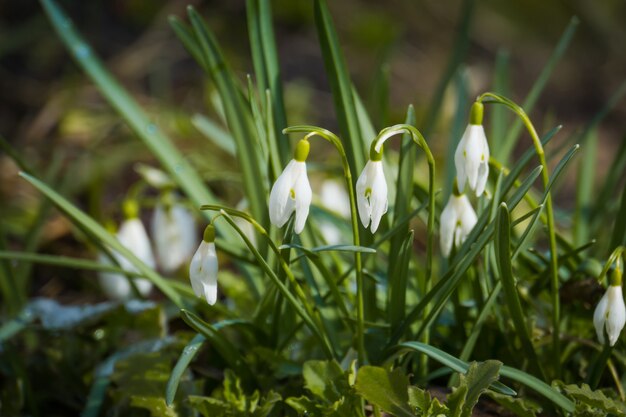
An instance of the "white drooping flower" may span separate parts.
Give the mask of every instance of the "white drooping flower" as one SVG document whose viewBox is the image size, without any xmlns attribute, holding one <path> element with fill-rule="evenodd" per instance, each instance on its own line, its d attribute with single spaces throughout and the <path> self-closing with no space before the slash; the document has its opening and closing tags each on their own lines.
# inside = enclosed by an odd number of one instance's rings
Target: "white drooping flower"
<svg viewBox="0 0 626 417">
<path fill-rule="evenodd" d="M 142 222 L 135 216 L 124 221 L 120 227 L 116 235 L 119 242 L 128 249 L 133 252 L 133 254 L 150 268 L 155 268 L 155 262 L 149 238 Z M 127 299 L 133 296 L 132 288 L 126 276 L 112 272 L 101 272 L 99 275 L 99 284 L 107 296 L 114 299 Z M 124 256 L 113 250 L 111 252 L 121 268 L 129 272 L 134 273 L 139 271 Z M 147 296 L 153 286 L 150 281 L 142 278 L 138 278 L 133 281 L 139 293 L 143 296 Z M 105 264 L 113 264 L 105 254 L 99 254 L 99 261 Z"/>
<path fill-rule="evenodd" d="M 457 175 L 458 188 L 462 193 L 467 180 L 469 188 L 475 192 L 477 196 L 482 195 L 485 189 L 489 173 L 489 148 L 485 132 L 482 123 L 482 103 L 474 103 L 471 113 L 470 122 L 465 131 L 456 149 L 454 159 Z"/>
<path fill-rule="evenodd" d="M 356 197 L 358 210 L 361 221 L 365 229 L 369 226 L 372 233 L 375 233 L 379 226 L 382 216 L 387 212 L 388 206 L 387 186 L 384 174 L 382 160 L 371 160 L 370 158 L 356 183 Z"/>
<path fill-rule="evenodd" d="M 626 309 L 623 298 L 621 285 L 610 285 L 598 304 L 595 310 L 593 320 L 598 339 L 603 345 L 605 342 L 604 330 L 608 334 L 610 346 L 614 346 L 626 322 Z"/>
<path fill-rule="evenodd" d="M 477 222 L 477 216 L 470 202 L 465 194 L 458 195 L 453 193 L 443 210 L 440 217 L 440 244 L 442 253 L 445 257 L 449 256 L 453 245 L 458 248 L 465 240 Z"/>
<path fill-rule="evenodd" d="M 312 198 L 312 191 L 308 180 L 305 161 L 308 154 L 309 141 L 301 140 L 296 147 L 295 156 L 289 163 L 275 182 L 270 193 L 269 208 L 270 219 L 271 223 L 278 227 L 282 227 L 286 223 L 293 212 L 295 211 L 295 216 L 294 232 L 299 233 L 303 230 L 309 211 Z"/>
<path fill-rule="evenodd" d="M 194 218 L 191 212 L 181 205 L 175 203 L 171 205 L 158 204 L 153 213 L 151 232 L 154 239 L 156 255 L 159 265 L 165 273 L 170 273 L 176 270 L 188 260 L 192 255 L 196 246 L 197 241 Z"/>
<path fill-rule="evenodd" d="M 195 295 L 201 298 L 205 298 L 208 304 L 214 305 L 217 299 L 217 284 L 218 262 L 214 240 L 214 233 L 213 226 L 209 225 L 205 231 L 204 238 L 200 244 L 191 261 L 189 274 L 192 287 Z"/>
</svg>

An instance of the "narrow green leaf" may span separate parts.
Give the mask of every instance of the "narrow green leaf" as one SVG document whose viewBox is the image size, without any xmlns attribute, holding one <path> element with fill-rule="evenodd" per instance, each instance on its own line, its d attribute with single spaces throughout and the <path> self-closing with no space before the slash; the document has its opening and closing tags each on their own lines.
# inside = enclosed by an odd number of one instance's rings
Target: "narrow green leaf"
<svg viewBox="0 0 626 417">
<path fill-rule="evenodd" d="M 416 341 L 410 341 L 398 345 L 391 349 L 393 356 L 403 353 L 408 350 L 420 352 L 427 355 L 432 359 L 453 370 L 460 373 L 466 373 L 471 365 L 435 347 Z M 518 395 L 515 391 L 503 384 L 495 380 L 490 386 L 494 391 L 507 395 Z"/>
<path fill-rule="evenodd" d="M 181 315 L 185 322 L 196 331 L 204 336 L 227 362 L 232 369 L 235 370 L 240 377 L 248 381 L 255 381 L 254 375 L 250 372 L 250 368 L 245 359 L 236 347 L 227 339 L 221 334 L 217 328 L 206 322 L 196 315 L 188 310 L 182 309 Z"/>
<path fill-rule="evenodd" d="M 83 228 L 88 231 L 106 246 L 111 248 L 126 258 L 143 276 L 149 280 L 173 302 L 179 307 L 184 307 L 184 302 L 180 294 L 174 290 L 170 283 L 140 260 L 134 253 L 123 245 L 110 233 L 94 220 L 48 186 L 39 180 L 23 172 L 19 174 L 47 197 L 63 212 L 72 220 Z"/>
<path fill-rule="evenodd" d="M 511 119 L 510 114 L 507 109 L 501 106 L 493 106 L 490 110 L 489 115 L 489 119 L 491 127 L 489 134 L 490 142 L 490 150 L 493 155 L 500 155 L 500 148 L 504 142 L 506 131 Z M 499 49 L 496 56 L 493 82 L 491 91 L 506 97 L 511 96 L 510 87 L 510 55 L 508 51 L 503 49 Z"/>
<path fill-rule="evenodd" d="M 618 212 L 616 213 L 615 220 L 611 242 L 610 249 L 611 251 L 619 246 L 626 246 L 626 183 L 623 188 L 620 206 Z"/>
<path fill-rule="evenodd" d="M 567 27 L 563 33 L 552 54 L 526 97 L 522 106 L 526 113 L 530 114 L 554 70 L 566 51 L 573 37 L 579 22 L 578 17 L 572 17 Z M 506 137 L 499 148 L 497 154 L 494 153 L 495 158 L 500 161 L 507 161 L 516 144 L 523 127 L 522 121 L 517 118 L 512 127 L 510 128 Z"/>
<path fill-rule="evenodd" d="M 265 97 L 266 91 L 269 91 L 270 102 L 265 104 L 266 114 L 271 109 L 271 117 L 273 134 L 267 138 L 278 151 L 278 159 L 282 165 L 286 164 L 291 158 L 290 146 L 286 136 L 282 132 L 287 126 L 287 120 L 284 102 L 282 80 L 272 23 L 271 0 L 247 0 L 248 27 L 251 49 L 257 82 L 259 86 L 259 97 Z"/>
<path fill-rule="evenodd" d="M 536 352 L 529 335 L 528 330 L 512 270 L 510 244 L 510 217 L 508 209 L 505 203 L 501 203 L 496 221 L 497 223 L 495 238 L 496 258 L 498 270 L 498 274 L 502 283 L 506 299 L 506 303 L 512 318 L 515 330 L 520 340 L 524 354 L 525 359 L 529 360 L 536 372 L 545 379 L 545 373 L 538 359 Z"/>
<path fill-rule="evenodd" d="M 191 121 L 195 128 L 214 144 L 231 155 L 235 155 L 236 151 L 236 147 L 232 136 L 221 127 L 206 116 L 200 114 L 196 114 L 192 117 Z"/>
<path fill-rule="evenodd" d="M 135 101 L 106 69 L 90 47 L 74 28 L 73 24 L 54 0 L 40 0 L 53 26 L 69 52 L 82 69 L 96 85 L 101 93 L 124 119 L 138 136 L 156 157 L 192 202 L 198 206 L 204 203 L 218 201 L 207 188 L 201 178 L 170 140 L 144 112 Z M 233 237 L 232 232 L 224 236 Z"/>
<path fill-rule="evenodd" d="M 219 91 L 229 129 L 236 144 L 239 165 L 242 172 L 244 190 L 253 216 L 263 225 L 267 225 L 269 220 L 266 202 L 267 191 L 266 176 L 259 164 L 258 151 L 254 138 L 256 138 L 254 126 L 250 112 L 245 104 L 240 90 L 235 82 L 232 72 L 225 61 L 215 37 L 200 15 L 191 6 L 187 9 L 196 39 L 201 49 L 204 61 L 208 65 L 207 69 Z"/>
<path fill-rule="evenodd" d="M 376 253 L 376 250 L 372 248 L 362 246 L 348 245 L 339 244 L 335 245 L 328 245 L 320 246 L 312 248 L 306 248 L 301 245 L 295 244 L 284 244 L 279 247 L 279 249 L 294 248 L 299 249 L 306 252 L 315 253 L 328 251 L 349 252 L 374 253 Z"/>
<path fill-rule="evenodd" d="M 165 399 L 168 406 L 172 405 L 182 376 L 206 340 L 205 336 L 201 334 L 197 334 L 185 347 L 174 368 L 171 373 L 167 383 L 166 390 Z"/>
<path fill-rule="evenodd" d="M 352 91 L 352 85 L 328 7 L 325 0 L 315 0 L 314 5 L 316 25 L 327 75 L 332 90 L 336 114 L 348 159 L 350 168 L 353 173 L 359 172 L 364 165 L 364 158 L 367 149 L 363 139 Z"/>
<path fill-rule="evenodd" d="M 393 275 L 389 276 L 389 302 L 388 300 L 389 321 L 392 331 L 396 328 L 403 319 L 406 313 L 406 298 L 409 268 L 410 260 L 413 253 L 413 245 L 414 233 L 412 229 L 407 235 L 400 249 Z"/>
</svg>

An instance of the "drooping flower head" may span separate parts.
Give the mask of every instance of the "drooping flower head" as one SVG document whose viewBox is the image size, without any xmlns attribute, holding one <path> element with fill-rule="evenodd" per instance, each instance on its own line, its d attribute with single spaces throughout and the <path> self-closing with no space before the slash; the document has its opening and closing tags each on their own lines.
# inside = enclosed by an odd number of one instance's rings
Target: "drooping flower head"
<svg viewBox="0 0 626 417">
<path fill-rule="evenodd" d="M 270 219 L 271 223 L 278 227 L 282 227 L 286 223 L 293 212 L 295 211 L 295 220 L 294 229 L 295 233 L 300 233 L 303 229 L 308 215 L 312 197 L 312 191 L 308 179 L 306 169 L 306 159 L 308 155 L 310 146 L 308 140 L 304 139 L 298 142 L 294 155 L 294 159 L 291 160 L 274 184 L 270 193 L 269 208 Z"/>
<path fill-rule="evenodd" d="M 171 196 L 166 195 L 163 202 L 157 204 L 153 213 L 152 224 L 151 230 L 155 245 L 155 249 L 159 265 L 166 273 L 170 273 L 176 270 L 190 258 L 194 251 L 197 240 L 194 218 L 191 212 L 186 208 L 180 204 L 176 203 Z"/>
<path fill-rule="evenodd" d="M 482 125 L 483 113 L 483 104 L 479 102 L 475 102 L 472 106 L 470 117 L 470 123 L 467 127 L 457 147 L 454 157 L 459 190 L 463 192 L 467 180 L 470 189 L 480 196 L 484 192 L 489 174 L 489 160 L 490 154 L 486 135 Z"/>
<path fill-rule="evenodd" d="M 145 228 L 138 216 L 139 209 L 137 203 L 133 200 L 127 200 L 124 204 L 124 213 L 126 218 L 120 226 L 116 236 L 119 242 L 150 268 L 155 268 L 155 259 L 151 248 L 151 244 Z M 113 299 L 126 299 L 133 296 L 132 288 L 126 276 L 112 272 L 103 272 L 99 274 L 99 284 L 107 296 Z M 131 273 L 138 272 L 134 265 L 121 254 L 112 250 L 111 253 L 121 268 Z M 142 296 L 147 296 L 153 286 L 150 281 L 142 278 L 138 278 L 133 281 L 136 288 Z M 111 264 L 109 258 L 103 254 L 99 254 L 99 261 L 106 264 Z"/>
<path fill-rule="evenodd" d="M 217 284 L 218 262 L 215 244 L 215 229 L 210 223 L 206 228 L 204 233 L 203 240 L 200 244 L 191 261 L 189 274 L 192 287 L 196 297 L 205 298 L 208 304 L 214 305 L 217 300 Z"/>
<path fill-rule="evenodd" d="M 387 212 L 388 206 L 387 186 L 384 174 L 382 160 L 382 146 L 377 152 L 373 147 L 370 152 L 370 159 L 366 164 L 356 183 L 356 197 L 359 216 L 364 227 L 370 226 L 371 233 L 375 233 L 378 228 L 383 215 Z"/>
<path fill-rule="evenodd" d="M 457 248 L 461 246 L 477 222 L 477 216 L 469 200 L 465 194 L 461 194 L 455 184 L 454 190 L 442 212 L 440 218 L 440 245 L 442 253 L 445 257 L 449 256 L 453 245 Z"/>
<path fill-rule="evenodd" d="M 605 329 L 608 336 L 610 346 L 614 346 L 626 322 L 626 308 L 623 297 L 621 283 L 622 274 L 620 261 L 619 260 L 611 277 L 611 283 L 595 309 L 593 320 L 598 339 L 603 345 L 605 342 Z"/>
</svg>

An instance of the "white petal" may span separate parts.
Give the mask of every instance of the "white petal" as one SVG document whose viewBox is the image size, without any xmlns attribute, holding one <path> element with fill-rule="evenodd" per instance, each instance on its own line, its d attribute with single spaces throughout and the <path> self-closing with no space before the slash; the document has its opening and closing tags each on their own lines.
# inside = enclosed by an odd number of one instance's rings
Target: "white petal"
<svg viewBox="0 0 626 417">
<path fill-rule="evenodd" d="M 192 259 L 190 266 L 190 280 L 195 294 L 199 297 L 204 297 L 209 304 L 213 305 L 217 299 L 217 282 L 218 264 L 215 246 L 214 242 L 209 242 L 202 241 L 198 249 Z"/>
<path fill-rule="evenodd" d="M 189 272 L 190 280 L 192 287 L 196 296 L 202 297 L 204 293 L 202 283 L 202 267 L 204 258 L 208 248 L 208 242 L 202 241 L 197 250 L 193 256 L 190 264 L 190 268 Z"/>
<path fill-rule="evenodd" d="M 611 346 L 615 345 L 626 322 L 626 308 L 624 304 L 624 299 L 623 299 L 621 286 L 610 286 L 607 291 L 609 295 L 608 298 L 608 314 L 606 322 L 607 333 L 609 337 L 609 342 Z"/>
<path fill-rule="evenodd" d="M 194 219 L 190 211 L 179 205 L 175 205 L 168 210 L 160 204 L 156 206 L 153 216 L 152 227 L 152 235 L 154 239 L 157 258 L 159 264 L 165 272 L 170 273 L 174 271 L 182 265 L 193 253 L 196 243 L 196 235 Z"/>
<path fill-rule="evenodd" d="M 375 233 L 380 223 L 382 216 L 387 212 L 388 206 L 387 186 L 381 161 L 377 161 L 372 164 L 375 164 L 375 172 L 372 183 L 371 188 L 370 204 L 371 208 L 371 232 Z"/>
<path fill-rule="evenodd" d="M 365 195 L 368 188 L 371 188 L 370 176 L 372 161 L 368 161 L 365 167 L 359 177 L 356 183 L 356 197 L 358 210 L 360 219 L 364 227 L 367 228 L 370 222 L 372 208 L 371 208 L 369 200 Z"/>
<path fill-rule="evenodd" d="M 466 195 L 462 195 L 459 197 L 460 201 L 457 207 L 457 215 L 460 220 L 460 241 L 457 245 L 457 247 L 464 243 L 464 242 L 474 227 L 477 222 L 477 216 L 469 200 Z"/>
<path fill-rule="evenodd" d="M 466 158 L 464 154 L 464 150 L 466 145 L 468 133 L 468 129 L 467 128 L 463 135 L 456 148 L 454 157 L 454 161 L 457 174 L 457 185 L 460 192 L 463 192 L 467 176 L 466 172 L 465 163 Z"/>
<path fill-rule="evenodd" d="M 440 245 L 443 256 L 448 257 L 450 254 L 454 237 L 457 219 L 457 214 L 452 202 L 453 196 L 451 196 L 450 199 L 442 211 L 440 218 Z"/>
<path fill-rule="evenodd" d="M 299 165 L 297 175 L 293 189 L 295 196 L 295 207 L 296 215 L 294 227 L 294 232 L 298 234 L 303 230 L 309 211 L 310 206 L 312 199 L 312 191 L 308 179 L 306 169 L 306 164 L 303 162 L 297 162 Z"/>
<path fill-rule="evenodd" d="M 485 135 L 483 125 L 469 125 L 467 129 L 469 130 L 468 136 L 464 150 L 465 154 L 465 167 L 469 186 L 472 190 L 476 190 L 478 179 L 481 160 L 484 160 L 484 147 L 483 147 Z"/>
<path fill-rule="evenodd" d="M 605 341 L 604 334 L 604 329 L 606 320 L 608 305 L 608 290 L 603 296 L 599 302 L 594 312 L 593 321 L 599 342 L 603 345 Z"/>
<path fill-rule="evenodd" d="M 144 226 L 142 222 L 137 218 L 132 218 L 123 222 L 117 234 L 117 237 L 120 243 L 133 252 L 134 255 L 151 268 L 155 268 L 155 262 L 153 253 L 151 248 L 151 244 Z"/>
<path fill-rule="evenodd" d="M 107 297 L 116 300 L 122 300 L 130 298 L 132 295 L 132 291 L 127 277 L 121 274 L 110 272 L 98 272 L 98 281 L 101 288 Z M 98 262 L 105 265 L 112 265 L 112 263 L 108 257 L 102 253 L 98 255 Z"/>
<path fill-rule="evenodd" d="M 269 208 L 270 219 L 271 223 L 278 227 L 282 227 L 286 223 L 295 207 L 291 198 L 290 193 L 294 183 L 294 171 L 297 161 L 291 160 L 274 184 L 270 193 Z"/>
</svg>

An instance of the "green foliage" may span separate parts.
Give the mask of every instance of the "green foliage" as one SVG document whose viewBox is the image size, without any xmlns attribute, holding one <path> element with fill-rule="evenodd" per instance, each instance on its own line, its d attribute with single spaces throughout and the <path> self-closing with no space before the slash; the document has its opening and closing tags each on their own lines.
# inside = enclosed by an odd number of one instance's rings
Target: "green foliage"
<svg viewBox="0 0 626 417">
<path fill-rule="evenodd" d="M 353 388 L 355 372 L 353 365 L 345 372 L 336 361 L 306 361 L 303 366 L 304 386 L 312 396 L 289 397 L 284 401 L 300 415 L 315 416 L 344 417 L 361 415 L 359 408 L 359 400 Z"/>
<path fill-rule="evenodd" d="M 626 403 L 616 398 L 612 398 L 608 396 L 601 390 L 592 390 L 587 384 L 577 385 L 573 384 L 567 385 L 561 383 L 556 384 L 562 391 L 565 394 L 574 400 L 576 405 L 574 416 L 579 417 L 622 416 L 626 415 Z"/>
<path fill-rule="evenodd" d="M 223 388 L 217 392 L 212 397 L 200 396 L 190 396 L 188 400 L 193 409 L 197 410 L 205 417 L 266 417 L 270 415 L 276 404 L 281 400 L 281 396 L 273 391 L 269 391 L 263 398 L 257 389 L 250 395 L 246 395 L 241 387 L 241 381 L 232 371 L 227 369 L 224 374 Z"/>
</svg>

